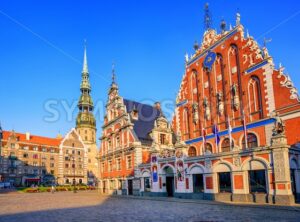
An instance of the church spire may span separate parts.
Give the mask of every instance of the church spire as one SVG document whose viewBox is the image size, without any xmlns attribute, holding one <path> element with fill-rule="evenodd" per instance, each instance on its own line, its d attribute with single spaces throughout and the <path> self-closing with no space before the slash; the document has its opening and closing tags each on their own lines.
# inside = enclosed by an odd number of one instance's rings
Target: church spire
<svg viewBox="0 0 300 222">
<path fill-rule="evenodd" d="M 113 63 L 112 66 L 112 81 L 111 86 L 109 92 L 109 94 L 113 92 L 113 91 L 117 91 L 118 90 L 118 86 L 116 82 L 115 66 L 115 63 Z"/>
<path fill-rule="evenodd" d="M 86 47 L 86 41 L 85 39 L 84 46 L 84 53 L 83 64 L 83 68 L 82 73 L 88 73 L 88 66 L 87 62 Z"/>
<path fill-rule="evenodd" d="M 80 128 L 87 127 L 95 129 L 96 125 L 95 117 L 94 116 L 92 112 L 93 112 L 94 106 L 92 98 L 90 94 L 91 92 L 91 84 L 90 86 L 88 67 L 87 63 L 86 42 L 85 43 L 84 48 L 83 65 L 82 74 L 82 78 L 80 88 L 81 94 L 78 103 L 79 112 L 77 118 L 76 124 L 76 128 Z"/>
<path fill-rule="evenodd" d="M 112 84 L 115 84 L 116 75 L 115 74 L 115 65 L 113 62 L 112 67 Z"/>
</svg>

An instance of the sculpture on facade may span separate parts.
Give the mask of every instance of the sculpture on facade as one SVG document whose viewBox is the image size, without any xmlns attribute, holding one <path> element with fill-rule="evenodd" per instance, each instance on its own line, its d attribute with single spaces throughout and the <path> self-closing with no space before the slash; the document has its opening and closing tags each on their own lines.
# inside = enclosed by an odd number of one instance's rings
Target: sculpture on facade
<svg viewBox="0 0 300 222">
<path fill-rule="evenodd" d="M 275 121 L 273 131 L 273 136 L 279 135 L 283 135 L 285 131 L 285 125 L 281 117 L 280 117 L 278 112 L 275 112 L 275 118 L 274 116 Z"/>
<path fill-rule="evenodd" d="M 208 103 L 208 99 L 205 97 L 203 101 L 203 104 L 205 112 L 205 118 L 208 120 L 210 120 L 210 109 Z"/>
<path fill-rule="evenodd" d="M 197 123 L 199 119 L 198 110 L 198 103 L 193 103 L 192 107 L 193 113 L 193 122 L 196 124 Z"/>
<path fill-rule="evenodd" d="M 221 92 L 217 92 L 216 96 L 217 98 L 217 106 L 219 115 L 223 115 L 224 111 L 224 102 L 222 101 L 223 93 Z"/>
<path fill-rule="evenodd" d="M 235 110 L 238 110 L 240 105 L 240 103 L 238 93 L 238 89 L 237 89 L 238 87 L 236 83 L 235 82 L 232 86 L 232 90 L 233 102 L 233 106 Z"/>
<path fill-rule="evenodd" d="M 176 166 L 177 164 L 177 177 L 178 181 L 184 181 L 184 165 L 182 160 L 178 160 Z"/>
</svg>

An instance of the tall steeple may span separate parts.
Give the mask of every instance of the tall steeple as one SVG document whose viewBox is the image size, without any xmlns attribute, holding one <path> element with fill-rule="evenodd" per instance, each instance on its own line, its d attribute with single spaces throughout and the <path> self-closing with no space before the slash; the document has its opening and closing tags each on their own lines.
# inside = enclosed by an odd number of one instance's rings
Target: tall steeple
<svg viewBox="0 0 300 222">
<path fill-rule="evenodd" d="M 92 98 L 90 94 L 91 92 L 91 87 L 89 79 L 88 62 L 87 64 L 86 42 L 84 48 L 83 64 L 82 75 L 82 79 L 80 87 L 81 94 L 78 103 L 79 112 L 77 117 L 76 124 L 76 128 L 81 136 L 84 142 L 88 141 L 90 142 L 94 142 L 95 140 L 96 121 L 94 116 L 92 112 L 93 112 L 94 106 Z"/>
<path fill-rule="evenodd" d="M 112 82 L 110 88 L 109 93 L 110 95 L 113 91 L 114 92 L 118 93 L 118 86 L 116 82 L 115 66 L 114 62 L 112 65 Z"/>
</svg>

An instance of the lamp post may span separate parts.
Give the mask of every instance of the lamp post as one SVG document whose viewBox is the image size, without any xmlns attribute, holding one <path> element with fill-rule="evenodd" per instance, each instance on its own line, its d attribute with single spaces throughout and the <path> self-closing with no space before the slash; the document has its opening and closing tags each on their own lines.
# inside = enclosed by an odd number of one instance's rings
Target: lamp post
<svg viewBox="0 0 300 222">
<path fill-rule="evenodd" d="M 73 175 L 73 193 L 76 193 L 76 185 L 75 170 L 75 159 L 74 155 L 70 155 L 70 157 L 72 160 Z"/>
</svg>

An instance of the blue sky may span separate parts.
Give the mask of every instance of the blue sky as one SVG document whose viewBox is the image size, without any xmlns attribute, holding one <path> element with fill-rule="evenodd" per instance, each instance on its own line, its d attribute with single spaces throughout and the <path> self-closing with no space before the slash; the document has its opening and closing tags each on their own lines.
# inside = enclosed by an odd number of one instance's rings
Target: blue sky
<svg viewBox="0 0 300 222">
<path fill-rule="evenodd" d="M 154 0 L 66 1 L 49 0 L 39 4 L 32 0 L 22 1 L 2 0 L 0 6 L 0 26 L 2 31 L 0 37 L 1 84 L 0 91 L 0 118 L 3 128 L 23 132 L 29 131 L 34 134 L 54 137 L 59 133 L 65 134 L 70 128 L 75 127 L 76 108 L 72 119 L 68 118 L 63 108 L 67 104 L 75 104 L 80 94 L 79 89 L 81 75 L 84 39 L 87 39 L 88 61 L 93 89 L 92 94 L 95 103 L 102 104 L 106 102 L 108 89 L 111 77 L 111 64 L 115 60 L 117 77 L 121 95 L 126 98 L 149 103 L 156 101 L 174 101 L 184 70 L 184 53 L 193 51 L 192 47 L 195 40 L 201 41 L 203 30 L 203 7 L 206 1 L 194 0 Z M 211 12 L 213 16 L 213 26 L 218 29 L 222 17 L 226 20 L 227 24 L 234 24 L 236 11 L 240 10 L 242 23 L 252 36 L 258 38 L 258 42 L 262 45 L 264 37 L 272 38 L 272 42 L 268 44 L 269 52 L 273 57 L 276 65 L 281 61 L 297 87 L 300 88 L 299 66 L 298 55 L 300 51 L 299 37 L 300 33 L 300 2 L 288 0 L 283 2 L 270 0 L 258 1 L 219 0 L 209 2 Z M 50 114 L 45 109 L 45 103 L 57 101 L 56 106 L 60 114 L 56 120 L 46 121 Z M 100 117 L 103 113 L 97 115 L 99 138 L 101 126 Z"/>
</svg>

